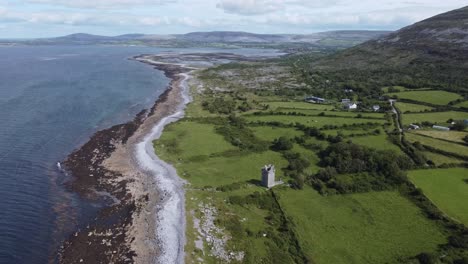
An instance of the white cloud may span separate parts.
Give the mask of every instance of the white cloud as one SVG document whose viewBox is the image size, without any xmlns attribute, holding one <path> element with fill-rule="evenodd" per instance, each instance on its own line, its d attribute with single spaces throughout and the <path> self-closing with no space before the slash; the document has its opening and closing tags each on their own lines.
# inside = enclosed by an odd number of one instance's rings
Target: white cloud
<svg viewBox="0 0 468 264">
<path fill-rule="evenodd" d="M 216 4 L 217 8 L 224 10 L 224 12 L 233 14 L 246 15 L 254 15 L 265 14 L 275 12 L 284 11 L 291 7 L 297 6 L 300 8 L 315 8 L 328 7 L 338 3 L 340 1 L 338 0 L 275 0 L 221 0 Z"/>
</svg>

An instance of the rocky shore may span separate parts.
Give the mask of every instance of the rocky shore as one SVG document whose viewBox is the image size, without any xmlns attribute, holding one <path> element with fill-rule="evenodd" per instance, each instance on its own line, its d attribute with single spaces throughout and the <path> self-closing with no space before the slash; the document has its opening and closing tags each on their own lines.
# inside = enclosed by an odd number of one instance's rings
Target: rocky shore
<svg viewBox="0 0 468 264">
<path fill-rule="evenodd" d="M 183 100 L 181 83 L 186 77 L 181 74 L 191 70 L 181 65 L 156 63 L 146 60 L 139 56 L 133 59 L 153 65 L 156 69 L 164 71 L 165 75 L 172 80 L 168 88 L 159 98 L 150 110 L 141 112 L 130 122 L 112 127 L 95 133 L 87 143 L 69 155 L 62 165 L 74 177 L 67 187 L 81 197 L 92 202 L 104 205 L 99 211 L 95 218 L 88 223 L 84 228 L 78 230 L 65 241 L 58 252 L 58 263 L 154 263 L 157 256 L 161 254 L 156 232 L 156 223 L 155 219 L 158 208 L 157 204 L 164 199 L 164 193 L 158 193 L 157 180 L 144 169 L 143 170 L 135 156 L 136 147 L 152 130 L 162 119 L 178 111 Z"/>
</svg>

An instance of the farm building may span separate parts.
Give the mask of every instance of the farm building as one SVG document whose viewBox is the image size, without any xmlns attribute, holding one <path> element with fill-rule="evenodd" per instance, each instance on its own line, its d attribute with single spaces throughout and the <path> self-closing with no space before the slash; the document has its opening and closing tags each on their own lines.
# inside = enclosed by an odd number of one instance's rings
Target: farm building
<svg viewBox="0 0 468 264">
<path fill-rule="evenodd" d="M 348 109 L 350 110 L 357 109 L 358 105 L 357 103 L 350 103 L 352 102 L 344 104 L 343 105 L 344 109 Z"/>
<path fill-rule="evenodd" d="M 326 100 L 323 98 L 312 96 L 308 97 L 306 97 L 305 100 L 306 102 L 315 103 L 324 103 Z"/>
<path fill-rule="evenodd" d="M 448 127 L 441 126 L 435 125 L 434 124 L 432 128 L 435 129 L 444 131 L 448 131 L 451 129 Z"/>
<path fill-rule="evenodd" d="M 380 110 L 380 106 L 378 105 L 374 105 L 373 108 L 374 111 L 379 111 Z"/>
</svg>

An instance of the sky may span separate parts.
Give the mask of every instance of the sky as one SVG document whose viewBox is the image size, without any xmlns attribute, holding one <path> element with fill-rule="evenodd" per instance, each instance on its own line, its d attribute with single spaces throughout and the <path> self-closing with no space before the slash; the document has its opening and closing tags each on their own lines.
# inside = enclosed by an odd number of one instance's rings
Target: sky
<svg viewBox="0 0 468 264">
<path fill-rule="evenodd" d="M 60 36 L 75 33 L 87 33 L 103 35 L 117 35 L 131 33 L 160 34 L 176 34 L 198 31 L 244 31 L 256 33 L 277 33 L 304 34 L 332 30 L 364 29 L 369 30 L 395 30 L 434 15 L 462 7 L 468 4 L 467 0 L 409 0 L 405 1 L 395 0 L 0 0 L 0 38 L 36 38 Z"/>
</svg>

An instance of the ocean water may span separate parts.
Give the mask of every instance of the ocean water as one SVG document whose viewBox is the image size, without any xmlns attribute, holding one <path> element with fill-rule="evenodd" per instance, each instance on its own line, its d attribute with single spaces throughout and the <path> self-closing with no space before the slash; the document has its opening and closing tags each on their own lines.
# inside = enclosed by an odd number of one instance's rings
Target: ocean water
<svg viewBox="0 0 468 264">
<path fill-rule="evenodd" d="M 82 212 L 76 210 L 78 199 L 65 192 L 61 184 L 68 179 L 57 170 L 56 163 L 64 158 L 73 150 L 85 142 L 97 130 L 132 119 L 137 112 L 150 107 L 167 86 L 169 80 L 160 72 L 147 65 L 127 59 L 141 53 L 158 53 L 160 49 L 125 47 L 4 47 L 0 48 L 0 263 L 47 263 L 57 246 L 64 233 L 78 223 Z"/>
<path fill-rule="evenodd" d="M 44 46 L 40 47 L 0 47 L 0 263 L 26 263 L 31 264 L 48 262 L 54 259 L 55 253 L 61 241 L 87 217 L 92 216 L 93 210 L 84 206 L 74 194 L 66 192 L 62 184 L 70 179 L 57 169 L 57 162 L 63 160 L 72 151 L 87 141 L 94 132 L 132 119 L 139 111 L 150 107 L 167 86 L 169 80 L 160 72 L 147 65 L 127 59 L 135 55 L 171 51 L 180 52 L 210 52 L 227 50 L 187 49 L 166 49 L 134 47 L 88 46 Z M 273 55 L 275 51 L 247 49 L 228 51 L 251 56 L 256 55 Z"/>
</svg>

